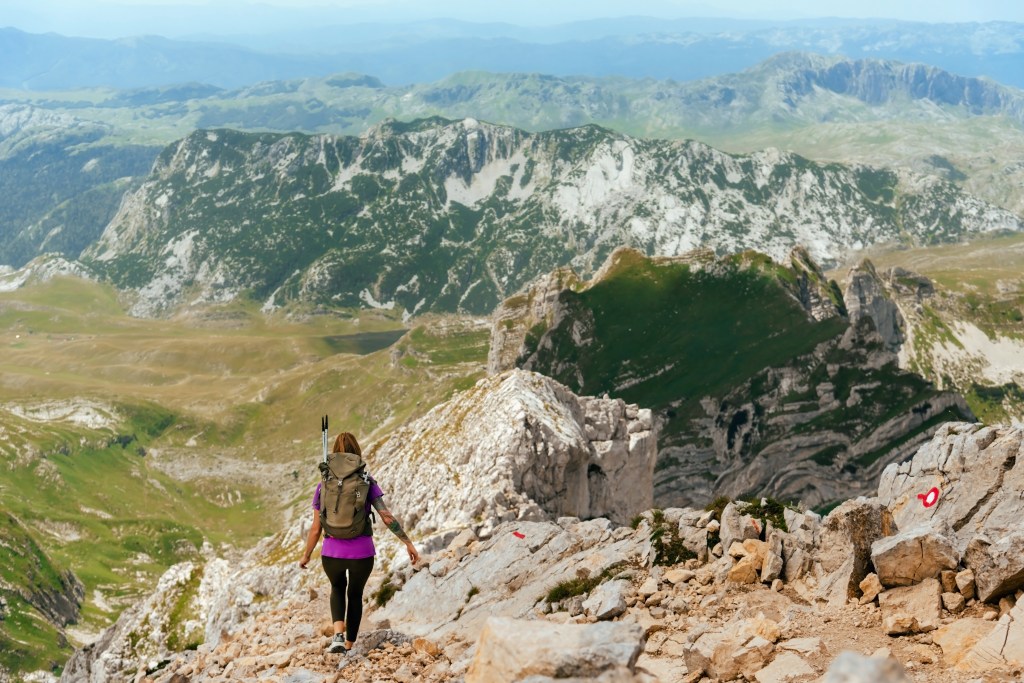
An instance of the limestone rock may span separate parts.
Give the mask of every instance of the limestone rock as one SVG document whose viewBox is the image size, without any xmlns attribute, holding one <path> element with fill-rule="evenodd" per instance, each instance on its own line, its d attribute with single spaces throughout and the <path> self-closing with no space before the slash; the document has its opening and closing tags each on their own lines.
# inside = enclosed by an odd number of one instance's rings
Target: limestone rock
<svg viewBox="0 0 1024 683">
<path fill-rule="evenodd" d="M 890 657 L 884 658 L 866 657 L 858 653 L 847 651 L 843 651 L 832 663 L 820 683 L 913 683 L 899 662 Z"/>
<path fill-rule="evenodd" d="M 736 583 L 745 584 L 750 584 L 757 583 L 759 578 L 758 570 L 755 565 L 755 560 L 750 557 L 742 557 L 728 572 L 728 580 Z"/>
<path fill-rule="evenodd" d="M 730 548 L 733 542 L 742 542 L 748 539 L 757 539 L 761 533 L 756 521 L 751 516 L 741 514 L 735 503 L 731 502 L 725 506 L 721 515 L 720 540 L 724 548 Z"/>
<path fill-rule="evenodd" d="M 871 559 L 879 580 L 885 587 L 913 585 L 925 579 L 938 577 L 942 570 L 950 570 L 956 568 L 960 559 L 958 552 L 949 538 L 928 526 L 920 526 L 875 541 L 871 548 Z"/>
<path fill-rule="evenodd" d="M 964 560 L 965 565 L 973 571 L 978 599 L 988 602 L 1014 592 L 1024 586 L 1024 530 L 1017 529 L 992 541 L 988 535 L 979 535 L 973 538 L 968 545 Z"/>
<path fill-rule="evenodd" d="M 943 607 L 952 614 L 958 614 L 965 609 L 965 599 L 960 593 L 950 592 L 944 592 L 941 596 Z"/>
<path fill-rule="evenodd" d="M 672 569 L 667 571 L 666 571 L 663 577 L 665 581 L 673 585 L 678 585 L 687 583 L 695 578 L 696 574 L 692 570 L 678 569 Z"/>
<path fill-rule="evenodd" d="M 815 671 L 799 656 L 791 652 L 784 652 L 775 657 L 771 664 L 755 674 L 754 678 L 759 683 L 789 683 L 807 680 L 815 675 Z"/>
<path fill-rule="evenodd" d="M 936 579 L 928 579 L 914 586 L 890 589 L 879 595 L 884 631 L 890 635 L 929 632 L 939 627 L 941 615 L 940 584 Z"/>
<path fill-rule="evenodd" d="M 624 613 L 627 607 L 626 601 L 627 593 L 631 587 L 630 582 L 623 580 L 614 580 L 602 584 L 595 588 L 588 599 L 584 601 L 582 607 L 586 614 L 593 616 L 602 621 L 611 619 Z"/>
<path fill-rule="evenodd" d="M 805 638 L 796 638 L 785 641 L 778 644 L 778 649 L 796 652 L 808 656 L 813 656 L 821 653 L 824 649 L 820 638 L 814 637 L 809 637 Z"/>
<path fill-rule="evenodd" d="M 729 680 L 742 676 L 751 677 L 764 666 L 773 649 L 772 643 L 761 636 L 741 634 L 735 629 L 723 631 L 711 631 L 700 636 L 683 654 L 689 672 L 703 671 L 713 679 Z"/>
<path fill-rule="evenodd" d="M 941 522 L 953 530 L 951 539 L 962 555 L 968 543 L 977 534 L 988 531 L 994 535 L 1017 528 L 1024 513 L 1024 500 L 1018 496 L 1024 488 L 1024 453 L 1022 449 L 1023 427 L 985 427 L 979 424 L 948 423 L 939 427 L 932 440 L 924 445 L 910 461 L 887 466 L 881 475 L 877 497 L 892 513 L 898 528 L 909 529 L 920 525 Z M 920 496 L 926 496 L 934 486 L 940 495 L 934 505 L 925 507 Z"/>
<path fill-rule="evenodd" d="M 774 529 L 769 536 L 764 559 L 762 565 L 760 578 L 762 583 L 771 583 L 775 580 L 780 578 L 784 569 L 783 550 L 783 532 Z"/>
<path fill-rule="evenodd" d="M 860 582 L 859 587 L 862 593 L 860 600 L 860 604 L 865 604 L 873 601 L 884 589 L 878 577 L 875 573 L 871 573 Z"/>
<path fill-rule="evenodd" d="M 932 635 L 933 642 L 941 647 L 943 654 L 943 661 L 946 666 L 957 666 L 960 662 L 979 640 L 990 633 L 994 627 L 991 622 L 974 618 L 965 618 L 953 622 L 936 630 Z"/>
<path fill-rule="evenodd" d="M 491 538 L 481 542 L 478 552 L 467 556 L 444 576 L 435 576 L 427 571 L 416 572 L 377 616 L 413 637 L 428 637 L 442 642 L 450 636 L 474 641 L 489 616 L 529 618 L 545 595 L 558 583 L 584 576 L 596 576 L 614 565 L 632 560 L 645 562 L 651 551 L 648 531 L 643 525 L 635 531 L 625 526 L 615 530 L 606 519 L 584 521 L 508 523 L 496 528 Z M 466 597 L 473 586 L 478 592 L 467 604 Z"/>
<path fill-rule="evenodd" d="M 514 681 L 535 677 L 594 679 L 609 671 L 632 671 L 643 648 L 645 638 L 643 628 L 636 624 L 611 623 L 591 624 L 555 624 L 536 620 L 526 621 L 492 616 L 487 621 L 478 641 L 476 655 L 465 677 L 466 683 L 490 683 L 494 681 Z"/>
<path fill-rule="evenodd" d="M 823 520 L 816 560 L 822 576 L 819 582 L 818 595 L 833 605 L 845 604 L 849 598 L 858 596 L 859 584 L 868 574 L 871 554 L 871 546 L 877 540 L 893 532 L 892 519 L 889 511 L 876 501 L 860 498 L 845 502 L 835 509 Z"/>
<path fill-rule="evenodd" d="M 1002 616 L 994 626 L 989 622 L 984 622 L 992 629 L 979 639 L 955 667 L 959 670 L 980 672 L 1004 669 L 1010 666 L 1024 666 L 1024 600 L 1012 609 L 1010 613 Z M 978 631 L 982 630 L 981 626 L 977 626 Z"/>
<path fill-rule="evenodd" d="M 964 598 L 970 600 L 975 596 L 975 577 L 973 571 L 969 569 L 965 569 L 957 574 L 955 580 L 958 591 L 962 594 Z"/>
<path fill-rule="evenodd" d="M 372 474 L 387 484 L 392 509 L 402 510 L 408 525 L 415 525 L 421 534 L 440 533 L 447 529 L 471 528 L 484 535 L 497 523 L 550 516 L 605 517 L 624 525 L 635 515 L 652 507 L 656 436 L 650 411 L 626 405 L 622 400 L 579 397 L 558 382 L 532 372 L 513 370 L 486 378 L 417 420 L 395 430 L 375 445 L 368 458 Z"/>
</svg>

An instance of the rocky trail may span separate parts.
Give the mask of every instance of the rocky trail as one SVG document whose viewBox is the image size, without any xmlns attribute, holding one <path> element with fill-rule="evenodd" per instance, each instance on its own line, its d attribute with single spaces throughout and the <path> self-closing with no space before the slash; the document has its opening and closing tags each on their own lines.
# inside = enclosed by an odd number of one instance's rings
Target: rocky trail
<svg viewBox="0 0 1024 683">
<path fill-rule="evenodd" d="M 623 498 L 609 499 L 607 482 L 565 476 L 612 452 L 625 481 L 651 481 L 645 416 L 617 402 L 583 403 L 544 380 L 514 374 L 477 386 L 477 400 L 490 414 L 510 409 L 522 427 L 487 445 L 509 469 L 478 473 L 489 485 L 469 487 L 459 504 L 469 520 L 458 529 L 440 529 L 422 543 L 423 561 L 415 568 L 401 562 L 390 539 L 380 539 L 377 569 L 367 588 L 363 627 L 351 654 L 325 655 L 330 632 L 327 581 L 318 567 L 298 569 L 304 521 L 240 556 L 171 568 L 150 598 L 125 612 L 99 642 L 75 653 L 62 681 L 132 680 L 141 683 L 464 681 L 468 683 L 527 681 L 834 683 L 984 683 L 1024 679 L 1024 529 L 1018 524 L 1024 503 L 1024 428 L 946 423 L 911 461 L 885 468 L 876 497 L 848 500 L 824 517 L 763 499 L 702 509 L 629 510 Z M 478 452 L 479 440 L 462 442 L 458 433 L 428 430 L 430 420 L 448 421 L 449 406 L 405 432 L 445 441 L 421 466 L 444 470 Z M 542 472 L 545 478 L 537 491 L 553 489 L 629 523 L 554 513 L 514 484 Z M 533 412 L 556 400 L 563 408 L 557 421 L 537 421 Z M 466 424 L 480 426 L 470 396 L 455 405 Z M 415 508 L 409 510 L 429 522 L 442 521 L 431 502 Z M 506 485 L 509 493 L 490 510 L 481 501 Z M 538 454 L 531 469 L 522 449 Z"/>
</svg>

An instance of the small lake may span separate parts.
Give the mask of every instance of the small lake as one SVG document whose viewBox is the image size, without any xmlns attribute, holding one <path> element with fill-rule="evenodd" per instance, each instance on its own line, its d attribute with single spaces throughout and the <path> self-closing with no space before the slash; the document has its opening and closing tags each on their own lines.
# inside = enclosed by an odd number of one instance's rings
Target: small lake
<svg viewBox="0 0 1024 683">
<path fill-rule="evenodd" d="M 364 355 L 386 348 L 392 345 L 406 333 L 406 329 L 359 333 L 347 335 L 323 336 L 323 340 L 333 353 Z"/>
</svg>

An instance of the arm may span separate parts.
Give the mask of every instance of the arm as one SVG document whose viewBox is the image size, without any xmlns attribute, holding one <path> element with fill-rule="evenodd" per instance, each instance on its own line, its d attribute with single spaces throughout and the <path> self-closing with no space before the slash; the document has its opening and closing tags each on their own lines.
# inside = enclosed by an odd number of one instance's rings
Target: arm
<svg viewBox="0 0 1024 683">
<path fill-rule="evenodd" d="M 405 544 L 410 557 L 411 564 L 416 564 L 419 560 L 419 555 L 410 539 L 402 527 L 399 521 L 387 508 L 382 495 L 371 501 L 372 506 L 376 509 L 382 520 L 387 526 L 390 531 Z"/>
<path fill-rule="evenodd" d="M 313 510 L 313 523 L 308 534 L 306 542 L 305 551 L 299 565 L 301 568 L 305 568 L 311 558 L 312 553 L 316 546 L 320 538 L 321 532 L 321 527 L 319 511 Z"/>
</svg>

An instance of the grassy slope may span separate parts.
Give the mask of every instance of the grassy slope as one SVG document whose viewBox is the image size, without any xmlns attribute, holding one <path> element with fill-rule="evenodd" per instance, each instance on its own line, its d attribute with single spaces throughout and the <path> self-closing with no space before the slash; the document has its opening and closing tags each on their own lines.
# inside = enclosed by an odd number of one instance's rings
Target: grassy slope
<svg viewBox="0 0 1024 683">
<path fill-rule="evenodd" d="M 0 512 L 14 514 L 57 568 L 71 568 L 87 587 L 80 630 L 96 633 L 169 565 L 195 555 L 204 540 L 246 547 L 281 526 L 286 508 L 314 481 L 320 414 L 330 413 L 333 428 L 354 431 L 366 443 L 392 426 L 424 411 L 480 377 L 487 352 L 487 332 L 457 320 L 429 321 L 389 349 L 358 355 L 393 341 L 405 331 L 396 320 L 367 312 L 306 315 L 297 323 L 284 318 L 267 319 L 240 305 L 167 322 L 128 319 L 110 288 L 69 278 L 0 295 L 0 470 Z M 67 656 L 53 630 L 21 603 L 12 605 L 19 616 L 0 623 L 6 638 L 26 643 L 15 668 L 46 666 Z M 90 428 L 53 420 L 42 422 L 16 416 L 8 408 L 86 399 L 114 409 L 122 418 L 111 429 Z"/>
<path fill-rule="evenodd" d="M 945 343 L 959 346 L 950 328 L 959 320 L 973 323 L 992 339 L 1003 338 L 1024 340 L 1024 235 L 974 239 L 970 244 L 898 250 L 877 248 L 857 254 L 850 264 L 863 257 L 870 258 L 879 270 L 900 267 L 926 276 L 937 285 L 937 296 L 923 303 L 921 325 L 914 331 L 916 343 L 924 345 Z M 1015 415 L 1024 409 L 1024 390 L 1017 384 L 994 386 L 979 378 L 978 382 L 969 382 L 959 387 L 976 415 L 985 422 L 1005 421 L 1008 417 L 1007 406 Z M 929 363 L 922 359 L 919 370 L 925 375 L 937 380 Z"/>
<path fill-rule="evenodd" d="M 681 418 L 700 415 L 699 400 L 704 396 L 722 396 L 766 367 L 782 365 L 842 331 L 844 323 L 837 318 L 819 323 L 809 321 L 800 306 L 786 294 L 776 280 L 757 270 L 735 268 L 725 275 L 691 271 L 687 265 L 660 265 L 630 256 L 615 267 L 605 279 L 581 293 L 563 294 L 594 314 L 595 343 L 581 352 L 564 329 L 556 333 L 554 348 L 559 360 L 578 366 L 584 378 L 582 394 L 610 393 L 661 410 L 671 406 Z M 616 387 L 631 378 L 650 378 L 617 391 Z M 566 372 L 559 380 L 575 386 L 574 372 Z M 539 355 L 540 367 L 547 367 L 555 358 Z M 685 420 L 673 420 L 670 427 L 682 428 Z"/>
</svg>

